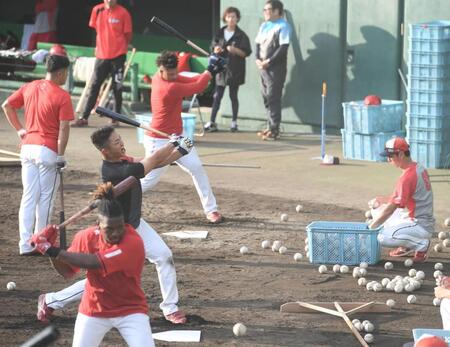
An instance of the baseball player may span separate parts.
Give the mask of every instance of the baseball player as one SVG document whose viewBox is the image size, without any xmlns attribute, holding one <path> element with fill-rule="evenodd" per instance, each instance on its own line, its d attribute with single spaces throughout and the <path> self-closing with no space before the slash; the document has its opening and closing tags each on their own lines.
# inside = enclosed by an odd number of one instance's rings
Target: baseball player
<svg viewBox="0 0 450 347">
<path fill-rule="evenodd" d="M 287 54 L 290 41 L 290 36 L 291 28 L 289 24 L 283 17 L 284 7 L 282 2 L 277 0 L 268 0 L 265 4 L 263 11 L 265 22 L 261 24 L 256 39 L 256 64 L 260 72 L 261 80 L 261 89 L 264 103 L 268 117 L 269 127 L 260 134 L 263 140 L 276 140 L 279 136 L 279 130 L 282 116 L 281 107 L 282 92 L 287 72 Z"/>
<path fill-rule="evenodd" d="M 124 217 L 120 203 L 109 197 L 101 200 L 98 206 L 98 220 L 97 225 L 92 226 L 77 233 L 67 251 L 54 246 L 54 242 L 57 237 L 57 226 L 49 226 L 41 232 L 33 236 L 32 241 L 39 252 L 48 255 L 56 271 L 66 278 L 71 278 L 81 269 L 87 269 L 87 278 L 74 329 L 73 347 L 99 346 L 105 334 L 113 328 L 117 329 L 128 345 L 137 347 L 148 346 L 154 346 L 148 314 L 148 308 L 145 295 L 140 285 L 142 271 L 145 260 L 145 253 L 142 239 L 131 225 L 124 223 Z"/>
<path fill-rule="evenodd" d="M 369 225 L 372 229 L 384 225 L 377 238 L 384 247 L 397 247 L 388 254 L 393 257 L 401 257 L 414 254 L 413 261 L 417 263 L 426 261 L 427 252 L 434 229 L 435 220 L 433 216 L 433 196 L 431 184 L 427 170 L 411 159 L 409 145 L 405 139 L 397 137 L 387 141 L 382 155 L 386 156 L 391 164 L 402 170 L 402 174 L 398 180 L 393 194 L 389 197 L 377 197 L 368 202 L 373 218 Z"/>
<path fill-rule="evenodd" d="M 96 103 L 99 93 L 102 84 L 109 74 L 111 74 L 112 82 L 112 87 L 114 94 L 114 110 L 120 114 L 122 105 L 123 72 L 126 55 L 132 36 L 132 22 L 131 17 L 127 10 L 116 2 L 118 0 L 104 0 L 103 3 L 96 6 L 92 9 L 89 26 L 97 31 L 95 53 L 96 59 L 91 83 L 88 92 L 88 96 L 80 117 L 73 125 L 81 127 L 87 126 L 89 116 Z M 112 122 L 113 125 L 117 126 L 118 122 Z"/>
<path fill-rule="evenodd" d="M 142 193 L 140 184 L 118 198 L 124 212 L 125 222 L 133 226 L 144 241 L 145 255 L 148 260 L 156 266 L 163 300 L 160 307 L 167 320 L 175 324 L 183 324 L 187 321 L 185 314 L 177 308 L 178 292 L 176 281 L 176 274 L 171 251 L 155 230 L 141 218 Z M 118 133 L 111 127 L 104 127 L 94 132 L 91 137 L 93 143 L 103 156 L 101 171 L 103 182 L 111 182 L 115 184 L 130 176 L 135 176 L 138 180 L 142 178 L 153 169 L 167 165 L 191 151 L 192 144 L 188 139 L 180 137 L 175 138 L 155 152 L 141 160 L 127 156 L 123 141 Z M 60 309 L 71 303 L 80 299 L 84 289 L 86 280 L 81 280 L 67 288 L 55 293 L 41 294 L 38 301 L 38 309 L 37 316 L 40 321 L 47 322 L 54 309 Z"/>
<path fill-rule="evenodd" d="M 220 72 L 222 68 L 220 61 L 216 59 L 210 62 L 207 70 L 198 76 L 190 78 L 178 75 L 178 59 L 175 53 L 169 52 L 164 52 L 156 59 L 159 70 L 152 78 L 151 108 L 153 114 L 151 124 L 151 128 L 170 134 L 182 135 L 183 129 L 181 116 L 182 98 L 204 91 L 212 77 L 212 73 Z M 212 223 L 219 223 L 223 220 L 218 210 L 215 198 L 205 171 L 194 147 L 190 154 L 175 161 L 180 167 L 191 175 L 208 221 Z M 144 139 L 144 145 L 147 156 L 166 144 L 169 140 L 156 133 L 148 131 Z M 157 184 L 162 174 L 167 170 L 167 166 L 152 171 L 141 180 L 143 192 L 149 190 Z"/>
<path fill-rule="evenodd" d="M 65 84 L 68 73 L 69 61 L 67 57 L 58 55 L 49 55 L 46 63 L 47 73 L 45 79 L 37 80 L 24 85 L 10 96 L 2 105 L 3 110 L 10 124 L 17 132 L 22 144 L 20 153 L 22 166 L 22 177 L 23 191 L 19 213 L 19 231 L 20 235 L 19 250 L 20 255 L 34 255 L 33 248 L 28 244 L 33 232 L 37 232 L 43 228 L 49 223 L 51 216 L 53 201 L 59 185 L 59 176 L 57 172 L 57 167 L 65 167 L 64 155 L 69 136 L 70 127 L 69 122 L 74 119 L 74 114 L 70 95 L 60 87 Z M 24 107 L 25 123 L 25 128 L 18 117 L 17 110 Z"/>
</svg>

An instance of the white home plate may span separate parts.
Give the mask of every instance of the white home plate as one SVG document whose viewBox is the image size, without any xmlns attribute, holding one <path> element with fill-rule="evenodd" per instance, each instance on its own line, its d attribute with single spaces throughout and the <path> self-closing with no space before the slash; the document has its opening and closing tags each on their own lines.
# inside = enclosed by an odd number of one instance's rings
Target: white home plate
<svg viewBox="0 0 450 347">
<path fill-rule="evenodd" d="M 208 231 L 194 231 L 184 230 L 186 231 L 181 231 L 169 232 L 163 233 L 163 235 L 172 236 L 182 239 L 206 239 L 208 235 Z"/>
<path fill-rule="evenodd" d="M 157 340 L 165 341 L 170 342 L 200 342 L 201 334 L 201 330 L 169 330 L 171 331 L 166 331 L 152 334 L 153 338 Z"/>
</svg>

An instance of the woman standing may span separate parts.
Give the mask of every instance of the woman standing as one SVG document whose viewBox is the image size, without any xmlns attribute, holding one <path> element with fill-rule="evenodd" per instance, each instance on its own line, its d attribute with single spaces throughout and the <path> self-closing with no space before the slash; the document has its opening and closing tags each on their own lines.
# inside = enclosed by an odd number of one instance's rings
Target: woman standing
<svg viewBox="0 0 450 347">
<path fill-rule="evenodd" d="M 212 51 L 217 55 L 228 60 L 226 69 L 222 72 L 217 74 L 215 78 L 216 85 L 213 97 L 213 102 L 210 122 L 205 125 L 205 130 L 211 132 L 217 131 L 217 126 L 215 121 L 226 86 L 229 86 L 229 94 L 232 105 L 232 120 L 230 128 L 232 132 L 238 131 L 237 123 L 238 107 L 239 109 L 238 92 L 239 86 L 245 83 L 245 58 L 251 54 L 251 48 L 248 36 L 237 25 L 240 19 L 240 11 L 234 7 L 229 7 L 225 10 L 222 18 L 226 25 L 221 28 L 213 40 L 212 45 Z"/>
</svg>

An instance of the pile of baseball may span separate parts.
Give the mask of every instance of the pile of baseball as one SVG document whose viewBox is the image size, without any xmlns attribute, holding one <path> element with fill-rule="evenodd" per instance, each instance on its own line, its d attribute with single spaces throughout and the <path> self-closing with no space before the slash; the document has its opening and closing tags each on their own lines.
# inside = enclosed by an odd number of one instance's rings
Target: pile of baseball
<svg viewBox="0 0 450 347">
<path fill-rule="evenodd" d="M 364 335 L 364 340 L 368 343 L 372 343 L 374 340 L 374 336 L 370 333 L 375 330 L 374 324 L 367 320 L 364 320 L 362 323 L 359 319 L 355 319 L 351 321 L 353 325 L 359 332 L 366 332 L 368 333 Z"/>
<path fill-rule="evenodd" d="M 443 231 L 438 233 L 438 238 L 440 242 L 435 245 L 434 246 L 433 248 L 435 252 L 442 252 L 444 248 L 450 247 L 450 239 L 448 233 L 448 232 Z M 448 222 L 450 223 L 450 219 L 447 220 L 449 220 Z"/>
</svg>

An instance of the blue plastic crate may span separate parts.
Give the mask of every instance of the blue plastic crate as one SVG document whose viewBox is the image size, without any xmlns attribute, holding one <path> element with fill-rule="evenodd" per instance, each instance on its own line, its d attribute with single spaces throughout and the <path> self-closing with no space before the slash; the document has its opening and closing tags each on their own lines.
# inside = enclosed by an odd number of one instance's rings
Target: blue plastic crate
<svg viewBox="0 0 450 347">
<path fill-rule="evenodd" d="M 380 161 L 378 162 L 386 161 L 386 157 L 379 156 L 382 151 L 383 152 L 386 141 L 393 137 L 405 137 L 406 133 L 401 131 L 373 134 L 362 134 L 349 132 L 341 128 L 343 151 L 343 155 L 345 159 L 363 160 L 372 161 Z"/>
<path fill-rule="evenodd" d="M 409 127 L 417 128 L 440 129 L 446 129 L 450 128 L 450 116 L 435 116 L 421 115 L 409 113 L 406 113 L 406 126 Z"/>
<path fill-rule="evenodd" d="M 443 338 L 448 345 L 449 347 L 450 345 L 450 330 L 436 329 L 417 328 L 412 330 L 413 332 L 414 341 L 417 342 L 420 338 L 421 336 L 425 334 L 433 336 L 437 336 Z"/>
<path fill-rule="evenodd" d="M 408 88 L 416 90 L 426 90 L 433 91 L 450 92 L 450 78 L 436 78 L 416 77 L 408 75 Z"/>
<path fill-rule="evenodd" d="M 380 259 L 380 253 L 381 249 L 377 237 L 380 228 L 371 230 L 366 223 L 342 222 L 317 221 L 309 224 L 306 229 L 308 235 L 309 257 L 310 263 L 358 265 L 362 262 L 366 262 L 370 264 L 376 264 Z"/>
<path fill-rule="evenodd" d="M 196 118 L 196 114 L 183 113 L 181 114 L 183 125 L 183 136 L 189 137 L 194 142 L 194 137 Z M 136 114 L 135 117 L 137 121 L 142 122 L 148 125 L 151 123 L 152 117 L 152 113 L 148 112 L 149 113 Z M 137 135 L 138 143 L 143 143 L 145 133 L 145 129 L 137 128 Z"/>
<path fill-rule="evenodd" d="M 409 51 L 408 56 L 408 60 L 409 64 L 432 65 L 446 65 L 450 64 L 450 52 L 444 53 L 419 52 Z"/>
<path fill-rule="evenodd" d="M 418 39 L 410 38 L 409 43 L 409 50 L 416 52 L 422 52 L 441 53 L 450 51 L 450 39 L 433 40 L 429 39 Z"/>
<path fill-rule="evenodd" d="M 427 168 L 450 168 L 450 141 L 429 141 L 415 140 L 409 139 L 410 148 L 411 156 L 413 160 L 421 164 Z"/>
<path fill-rule="evenodd" d="M 424 90 L 408 88 L 407 92 L 408 94 L 408 101 L 414 102 L 435 103 L 450 103 L 450 92 Z"/>
<path fill-rule="evenodd" d="M 434 103 L 416 102 L 408 101 L 407 104 L 408 112 L 411 114 L 417 114 L 431 116 L 444 116 L 450 114 L 450 103 Z"/>
<path fill-rule="evenodd" d="M 364 134 L 372 134 L 382 132 L 390 132 L 400 130 L 401 128 L 402 117 L 404 113 L 404 106 L 403 101 L 389 100 L 382 100 L 382 105 L 376 105 L 366 106 L 363 101 L 355 101 L 342 103 L 344 120 L 344 127 L 346 131 Z"/>
<path fill-rule="evenodd" d="M 410 75 L 414 77 L 439 78 L 446 78 L 450 77 L 450 65 L 422 65 L 410 64 L 409 69 Z"/>
<path fill-rule="evenodd" d="M 450 39 L 450 21 L 437 20 L 439 21 L 434 21 L 410 24 L 410 37 L 413 39 L 429 39 L 433 40 Z"/>
<path fill-rule="evenodd" d="M 407 137 L 409 141 L 450 141 L 450 128 L 444 129 L 436 128 L 438 129 L 426 128 L 418 128 L 406 126 Z"/>
</svg>

